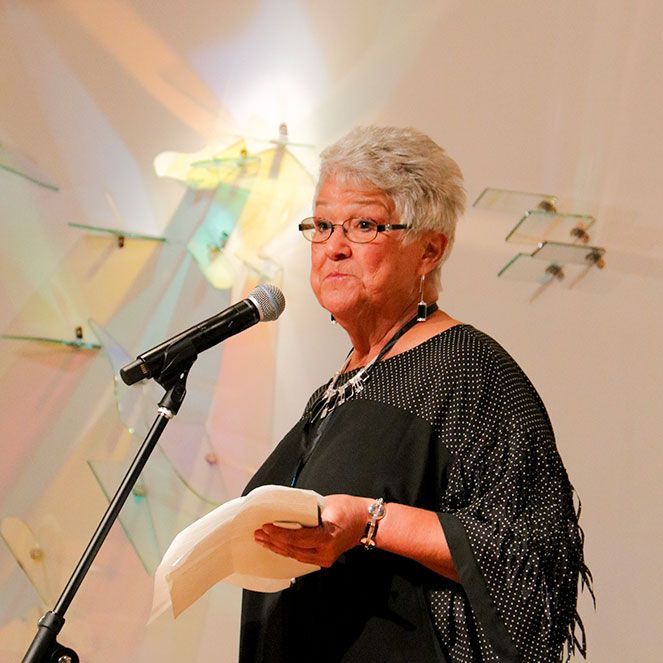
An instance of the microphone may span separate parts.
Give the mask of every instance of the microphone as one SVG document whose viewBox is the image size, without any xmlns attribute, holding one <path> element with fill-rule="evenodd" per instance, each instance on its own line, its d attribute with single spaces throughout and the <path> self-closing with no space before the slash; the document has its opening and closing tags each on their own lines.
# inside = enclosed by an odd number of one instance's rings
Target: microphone
<svg viewBox="0 0 663 663">
<path fill-rule="evenodd" d="M 280 289 L 270 284 L 262 284 L 254 288 L 245 299 L 139 355 L 136 360 L 120 369 L 120 375 L 125 384 L 131 385 L 143 379 L 154 378 L 158 379 L 169 360 L 174 346 L 184 344 L 192 346 L 197 354 L 242 331 L 261 321 L 272 321 L 277 319 L 285 308 L 285 298 Z"/>
</svg>

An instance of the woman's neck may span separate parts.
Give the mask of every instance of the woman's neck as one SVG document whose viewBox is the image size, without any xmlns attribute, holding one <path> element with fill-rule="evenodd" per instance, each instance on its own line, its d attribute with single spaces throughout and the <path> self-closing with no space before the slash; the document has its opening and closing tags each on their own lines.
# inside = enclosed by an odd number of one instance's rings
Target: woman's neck
<svg viewBox="0 0 663 663">
<path fill-rule="evenodd" d="M 353 348 L 347 368 L 349 370 L 366 364 L 376 356 L 389 341 L 416 313 L 416 307 L 408 307 L 394 320 L 380 320 L 372 319 L 373 325 L 369 326 L 356 319 L 346 326 L 343 325 L 350 338 Z"/>
<path fill-rule="evenodd" d="M 365 328 L 358 324 L 359 333 L 353 335 L 351 326 L 345 328 L 353 345 L 353 349 L 344 370 L 349 371 L 366 365 L 379 354 L 382 349 L 389 341 L 417 312 L 416 306 L 408 308 L 397 320 L 388 325 L 384 325 L 381 330 L 376 324 L 373 328 L 373 335 L 365 334 Z M 455 325 L 461 323 L 443 311 L 438 310 L 428 317 L 426 321 L 415 324 L 403 337 L 399 338 L 395 345 L 387 353 L 384 358 L 390 357 L 401 352 L 408 350 Z"/>
</svg>

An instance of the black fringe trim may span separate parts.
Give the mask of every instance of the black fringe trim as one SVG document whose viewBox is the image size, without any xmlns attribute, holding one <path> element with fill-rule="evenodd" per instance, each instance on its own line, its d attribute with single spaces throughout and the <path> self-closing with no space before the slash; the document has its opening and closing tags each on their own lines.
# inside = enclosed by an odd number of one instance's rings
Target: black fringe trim
<svg viewBox="0 0 663 663">
<path fill-rule="evenodd" d="M 576 608 L 574 615 L 567 627 L 562 653 L 560 660 L 568 663 L 572 655 L 575 655 L 576 651 L 586 659 L 587 653 L 587 642 L 585 629 L 581 618 Z M 576 523 L 576 529 L 580 545 L 579 548 L 579 562 L 580 590 L 581 594 L 586 589 L 589 593 L 592 599 L 594 610 L 596 609 L 596 599 L 593 584 L 593 577 L 590 570 L 585 563 L 583 553 L 585 536 L 582 528 L 579 523 L 582 507 L 580 499 L 574 491 L 574 495 L 578 501 L 578 505 L 575 511 Z"/>
</svg>

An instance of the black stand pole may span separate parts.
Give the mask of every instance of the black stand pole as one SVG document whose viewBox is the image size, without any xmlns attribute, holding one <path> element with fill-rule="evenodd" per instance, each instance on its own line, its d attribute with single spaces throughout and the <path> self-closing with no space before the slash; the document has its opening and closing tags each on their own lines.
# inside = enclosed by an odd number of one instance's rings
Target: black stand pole
<svg viewBox="0 0 663 663">
<path fill-rule="evenodd" d="M 23 663 L 79 663 L 79 658 L 75 651 L 58 643 L 56 639 L 65 622 L 64 615 L 123 506 L 169 420 L 177 414 L 186 394 L 186 380 L 190 369 L 198 356 L 189 342 L 179 347 L 174 347 L 167 364 L 156 381 L 167 390 L 159 404 L 157 416 L 140 449 L 114 496 L 54 609 L 48 612 L 39 620 L 37 633 L 23 659 Z"/>
</svg>

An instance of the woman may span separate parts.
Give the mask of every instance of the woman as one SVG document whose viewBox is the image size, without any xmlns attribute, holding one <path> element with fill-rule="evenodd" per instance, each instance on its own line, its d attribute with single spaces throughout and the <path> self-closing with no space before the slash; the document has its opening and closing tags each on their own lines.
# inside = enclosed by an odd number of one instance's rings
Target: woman
<svg viewBox="0 0 663 663">
<path fill-rule="evenodd" d="M 314 215 L 300 224 L 301 233 L 311 242 L 311 285 L 319 302 L 348 334 L 352 348 L 340 372 L 312 396 L 301 418 L 252 479 L 245 491 L 270 483 L 313 489 L 327 497 L 319 527 L 292 531 L 266 524 L 254 534 L 257 541 L 277 553 L 321 566 L 322 570 L 298 579 L 288 590 L 274 594 L 244 593 L 240 661 L 558 661 L 565 649 L 573 651 L 578 576 L 585 578 L 581 536 L 573 506 L 572 489 L 557 452 L 548 416 L 535 390 L 511 357 L 493 339 L 437 309 L 440 268 L 453 243 L 455 224 L 464 207 L 462 176 L 456 164 L 430 139 L 416 130 L 371 127 L 357 129 L 323 152 Z"/>
</svg>

